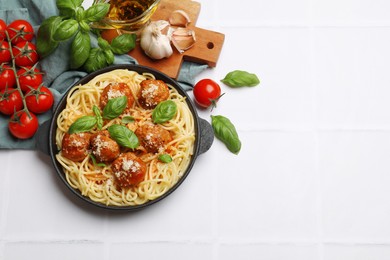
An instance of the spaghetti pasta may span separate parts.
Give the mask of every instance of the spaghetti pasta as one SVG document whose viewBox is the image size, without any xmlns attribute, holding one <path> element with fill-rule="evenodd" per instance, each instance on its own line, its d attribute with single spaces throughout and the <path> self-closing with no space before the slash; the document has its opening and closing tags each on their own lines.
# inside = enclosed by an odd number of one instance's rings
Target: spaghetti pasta
<svg viewBox="0 0 390 260">
<path fill-rule="evenodd" d="M 59 151 L 56 155 L 57 161 L 62 165 L 66 179 L 70 186 L 79 190 L 81 194 L 96 202 L 106 205 L 115 206 L 131 206 L 140 205 L 160 197 L 179 181 L 189 165 L 194 151 L 195 133 L 194 119 L 185 99 L 176 89 L 169 85 L 169 99 L 177 105 L 177 112 L 173 118 L 159 126 L 171 133 L 172 139 L 165 147 L 163 152 L 171 156 L 173 162 L 165 163 L 161 162 L 158 158 L 161 153 L 150 153 L 141 145 L 135 148 L 135 152 L 147 167 L 145 177 L 139 184 L 126 188 L 122 188 L 116 185 L 113 170 L 109 162 L 104 166 L 97 166 L 89 155 L 79 162 L 75 162 L 63 156 L 61 151 L 62 141 L 70 126 L 79 118 L 86 115 L 93 115 L 93 106 L 98 104 L 104 88 L 110 84 L 117 83 L 126 83 L 130 88 L 135 101 L 132 107 L 122 115 L 114 119 L 105 121 L 102 128 L 104 130 L 115 124 L 122 124 L 123 117 L 130 116 L 135 120 L 125 124 L 128 129 L 134 131 L 139 127 L 152 122 L 152 109 L 144 109 L 138 102 L 137 98 L 141 82 L 147 79 L 155 79 L 154 74 L 146 73 L 142 74 L 125 69 L 117 69 L 97 76 L 84 85 L 79 85 L 70 90 L 66 100 L 66 107 L 59 115 L 57 119 L 56 144 Z M 94 133 L 98 130 L 94 128 L 89 132 Z"/>
</svg>

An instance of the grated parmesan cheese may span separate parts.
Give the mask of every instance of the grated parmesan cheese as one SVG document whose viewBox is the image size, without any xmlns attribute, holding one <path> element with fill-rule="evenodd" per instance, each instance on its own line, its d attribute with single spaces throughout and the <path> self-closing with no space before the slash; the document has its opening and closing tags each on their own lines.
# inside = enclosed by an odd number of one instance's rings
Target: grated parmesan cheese
<svg viewBox="0 0 390 260">
<path fill-rule="evenodd" d="M 125 95 L 119 90 L 116 90 L 110 89 L 107 93 L 107 98 L 110 99 L 120 97 Z"/>
<path fill-rule="evenodd" d="M 140 170 L 140 164 L 137 162 L 132 160 L 128 160 L 124 159 L 122 162 L 122 168 L 124 171 L 128 171 L 130 170 L 131 172 L 135 172 L 139 170 Z"/>
<path fill-rule="evenodd" d="M 102 140 L 100 135 L 99 135 L 95 138 L 94 142 L 94 146 L 96 149 L 94 150 L 94 154 L 98 156 L 102 155 L 101 154 L 102 149 L 107 148 L 109 145 L 109 143 Z"/>
</svg>

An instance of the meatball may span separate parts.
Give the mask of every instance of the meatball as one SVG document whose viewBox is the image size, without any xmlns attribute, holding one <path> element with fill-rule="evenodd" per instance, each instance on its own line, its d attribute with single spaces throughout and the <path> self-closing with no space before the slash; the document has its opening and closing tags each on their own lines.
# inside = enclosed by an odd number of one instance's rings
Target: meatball
<svg viewBox="0 0 390 260">
<path fill-rule="evenodd" d="M 143 145 L 148 152 L 153 153 L 157 153 L 162 151 L 166 145 L 167 144 L 171 141 L 172 141 L 172 137 L 169 131 L 163 128 L 159 125 L 153 124 L 149 123 L 151 124 L 145 124 L 141 126 L 136 129 L 135 133 L 139 139 L 141 144 Z"/>
<path fill-rule="evenodd" d="M 87 133 L 72 133 L 74 134 L 65 133 L 65 134 L 62 140 L 62 155 L 66 158 L 71 160 L 75 162 L 79 162 L 83 160 L 88 155 L 88 151 L 90 146 L 90 142 L 91 134 Z"/>
<path fill-rule="evenodd" d="M 100 98 L 100 105 L 101 109 L 104 109 L 110 99 L 117 98 L 117 97 L 126 96 L 128 101 L 127 104 L 126 109 L 128 109 L 132 107 L 134 103 L 134 98 L 131 91 L 130 87 L 127 84 L 123 83 L 116 83 L 114 84 L 110 84 L 104 88 L 104 89 Z"/>
<path fill-rule="evenodd" d="M 141 82 L 140 90 L 138 96 L 138 100 L 140 105 L 145 109 L 151 109 L 155 108 L 158 104 L 159 103 L 168 99 L 169 95 L 169 89 L 167 85 L 161 80 L 145 80 Z"/>
<path fill-rule="evenodd" d="M 138 157 L 133 153 L 129 152 L 120 155 L 111 165 L 114 175 L 116 182 L 120 187 L 124 188 L 129 187 L 133 185 L 136 185 L 143 181 L 145 176 L 147 167 L 145 163 Z"/>
<path fill-rule="evenodd" d="M 103 130 L 96 133 L 91 136 L 91 145 L 92 153 L 95 157 L 97 161 L 102 162 L 110 162 L 114 160 L 119 156 L 120 152 L 120 148 L 118 144 L 112 139 L 110 138 L 109 133 L 107 130 Z"/>
</svg>

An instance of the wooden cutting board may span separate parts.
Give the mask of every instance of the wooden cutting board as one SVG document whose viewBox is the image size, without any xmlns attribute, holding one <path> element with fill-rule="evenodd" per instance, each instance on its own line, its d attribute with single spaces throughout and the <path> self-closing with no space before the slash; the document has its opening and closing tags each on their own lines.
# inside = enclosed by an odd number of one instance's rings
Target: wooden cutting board
<svg viewBox="0 0 390 260">
<path fill-rule="evenodd" d="M 196 27 L 196 23 L 200 13 L 201 6 L 199 2 L 188 0 L 161 0 L 158 8 L 151 19 L 154 20 L 168 20 L 171 13 L 176 10 L 183 10 L 189 15 L 191 22 L 187 27 L 195 31 L 196 41 L 195 45 L 193 47 L 181 54 L 173 47 L 173 54 L 168 58 L 157 60 L 153 60 L 146 56 L 140 47 L 138 40 L 136 48 L 129 52 L 129 55 L 135 58 L 140 64 L 154 68 L 162 72 L 175 79 L 177 79 L 183 61 L 190 61 L 202 64 L 206 64 L 210 67 L 214 67 L 216 66 L 221 52 L 225 37 L 224 34 Z"/>
</svg>

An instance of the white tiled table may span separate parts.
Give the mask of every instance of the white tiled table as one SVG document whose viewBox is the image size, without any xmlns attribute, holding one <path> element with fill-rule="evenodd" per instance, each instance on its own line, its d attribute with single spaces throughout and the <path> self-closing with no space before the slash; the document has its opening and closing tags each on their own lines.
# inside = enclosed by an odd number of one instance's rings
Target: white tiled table
<svg viewBox="0 0 390 260">
<path fill-rule="evenodd" d="M 390 259 L 390 38 L 390 0 L 239 0 L 204 0 L 197 26 L 225 33 L 226 39 L 217 68 L 205 71 L 198 78 L 222 79 L 230 70 L 239 69 L 255 72 L 262 80 L 261 85 L 255 88 L 233 89 L 222 86 L 226 93 L 212 113 L 225 115 L 235 124 L 243 144 L 239 156 L 231 154 L 217 139 L 206 154 L 199 157 L 191 173 L 182 186 L 166 199 L 141 212 L 119 214 L 94 208 L 80 201 L 64 187 L 56 175 L 48 158 L 38 152 L 24 151 L 0 151 L 0 259 L 90 259 L 103 260 L 124 258 L 145 259 L 187 259 L 234 260 L 238 259 L 291 260 L 386 260 Z M 199 111 L 200 116 L 210 121 L 210 111 Z"/>
</svg>

